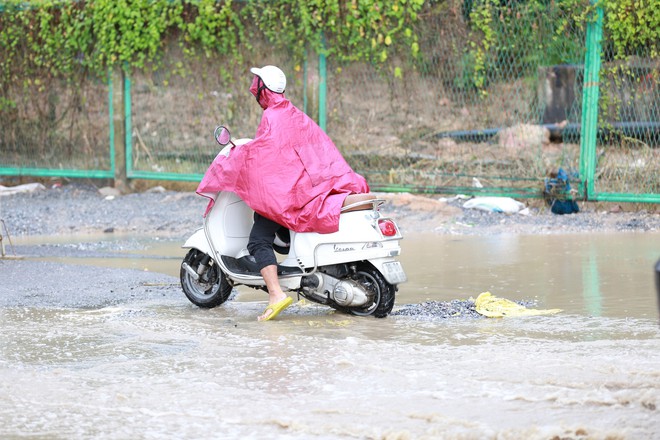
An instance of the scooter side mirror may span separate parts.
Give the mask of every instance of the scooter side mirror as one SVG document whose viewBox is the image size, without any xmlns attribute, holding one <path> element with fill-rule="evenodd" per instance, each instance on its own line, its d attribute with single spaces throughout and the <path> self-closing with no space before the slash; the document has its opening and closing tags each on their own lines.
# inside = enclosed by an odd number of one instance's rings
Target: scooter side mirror
<svg viewBox="0 0 660 440">
<path fill-rule="evenodd" d="M 230 143 L 234 144 L 231 141 L 231 136 L 229 130 L 224 126 L 217 126 L 214 132 L 214 136 L 216 140 L 221 146 L 225 146 Z"/>
</svg>

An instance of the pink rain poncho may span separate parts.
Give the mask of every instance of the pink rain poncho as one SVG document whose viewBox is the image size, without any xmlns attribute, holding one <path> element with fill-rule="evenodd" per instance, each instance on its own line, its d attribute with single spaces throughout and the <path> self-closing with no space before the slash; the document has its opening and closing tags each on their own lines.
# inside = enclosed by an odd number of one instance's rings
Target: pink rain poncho
<svg viewBox="0 0 660 440">
<path fill-rule="evenodd" d="M 228 157 L 218 155 L 205 174 L 197 189 L 197 193 L 205 196 L 220 191 L 230 191 L 236 193 L 256 212 L 296 232 L 309 232 L 330 233 L 338 230 L 340 210 L 345 199 L 351 193 L 369 193 L 369 187 L 364 178 L 352 170 L 329 137 L 308 116 L 298 109 L 283 95 L 266 89 L 261 92 L 260 105 L 265 109 L 254 139 L 246 144 L 233 148 Z M 254 83 L 250 90 L 256 95 Z M 209 204 L 209 209 L 213 203 L 213 198 Z"/>
</svg>

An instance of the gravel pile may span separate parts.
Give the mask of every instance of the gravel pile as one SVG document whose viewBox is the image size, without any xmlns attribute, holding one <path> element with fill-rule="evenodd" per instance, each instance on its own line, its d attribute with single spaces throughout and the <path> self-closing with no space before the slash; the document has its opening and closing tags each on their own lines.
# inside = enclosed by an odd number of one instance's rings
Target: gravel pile
<svg viewBox="0 0 660 440">
<path fill-rule="evenodd" d="M 0 195 L 0 219 L 3 219 L 11 235 L 46 235 L 85 232 L 116 232 L 142 234 L 157 237 L 185 237 L 201 225 L 207 199 L 190 192 L 166 191 L 159 187 L 146 192 L 123 195 L 109 195 L 107 189 L 99 189 L 92 185 L 75 183 L 59 187 L 11 195 Z M 618 205 L 603 208 L 581 202 L 581 212 L 569 215 L 554 215 L 548 208 L 529 206 L 529 215 L 497 213 L 464 208 L 465 199 L 453 198 L 442 202 L 438 196 L 429 197 L 406 194 L 378 194 L 389 202 L 380 209 L 386 214 L 396 219 L 403 232 L 432 232 L 444 234 L 491 234 L 506 233 L 539 234 L 597 232 L 660 232 L 660 216 L 655 205 L 645 205 L 648 209 L 634 212 L 621 212 Z"/>
<path fill-rule="evenodd" d="M 187 193 L 159 190 L 123 195 L 106 195 L 95 186 L 80 184 L 73 184 L 60 187 L 0 197 L 0 218 L 4 220 L 11 235 L 51 235 L 72 233 L 105 232 L 124 232 L 157 236 L 182 236 L 190 233 L 202 225 L 202 217 L 208 200 L 191 192 Z"/>
<path fill-rule="evenodd" d="M 506 231 L 535 234 L 556 233 L 597 232 L 660 231 L 660 216 L 655 205 L 646 205 L 646 209 L 624 212 L 618 204 L 601 205 L 580 203 L 581 211 L 575 214 L 565 215 L 553 214 L 547 206 L 543 205 L 539 207 L 532 206 L 528 208 L 528 214 L 506 214 L 489 212 L 475 209 L 463 209 L 464 200 L 450 200 L 447 204 L 461 209 L 461 213 L 454 218 L 455 224 L 467 225 L 465 233 L 470 233 L 470 227 L 476 229 L 474 233 L 479 234 L 481 229 L 493 231 Z"/>
<path fill-rule="evenodd" d="M 392 316 L 403 316 L 412 318 L 418 320 L 427 320 L 453 318 L 462 318 L 466 319 L 483 318 L 483 316 L 476 311 L 474 301 L 468 300 L 453 300 L 445 302 L 433 301 L 428 301 L 418 304 L 406 304 L 391 313 Z"/>
<path fill-rule="evenodd" d="M 446 319 L 450 318 L 467 319 L 484 318 L 484 315 L 477 312 L 474 300 L 470 299 L 466 300 L 456 300 L 442 302 L 438 301 L 428 301 L 417 304 L 406 304 L 395 310 L 390 314 L 393 316 L 404 316 L 415 320 L 424 321 L 439 319 Z M 516 301 L 516 303 L 525 307 L 530 308 L 536 305 L 534 301 Z"/>
</svg>

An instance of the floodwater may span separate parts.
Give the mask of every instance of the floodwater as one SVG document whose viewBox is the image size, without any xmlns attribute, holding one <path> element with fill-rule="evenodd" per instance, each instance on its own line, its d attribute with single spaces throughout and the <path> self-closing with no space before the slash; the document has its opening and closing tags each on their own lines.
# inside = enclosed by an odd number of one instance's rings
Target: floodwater
<svg viewBox="0 0 660 440">
<path fill-rule="evenodd" d="M 559 314 L 505 319 L 455 317 L 438 319 L 396 316 L 380 319 L 345 316 L 316 305 L 294 305 L 273 322 L 258 323 L 255 319 L 265 305 L 265 293 L 241 289 L 237 298 L 216 309 L 202 310 L 190 305 L 171 279 L 173 294 L 160 300 L 134 301 L 90 309 L 22 307 L 0 308 L 0 438 L 207 439 L 243 438 L 326 439 L 660 439 L 660 330 L 652 266 L 660 256 L 660 233 L 538 236 L 500 235 L 494 237 L 409 235 L 404 239 L 402 261 L 410 281 L 400 286 L 396 305 L 474 298 L 484 290 L 503 298 L 536 302 L 535 308 L 563 308 Z M 185 251 L 168 241 L 141 242 L 116 256 L 79 261 L 70 256 L 44 258 L 53 261 L 121 266 L 178 276 L 179 262 Z"/>
</svg>

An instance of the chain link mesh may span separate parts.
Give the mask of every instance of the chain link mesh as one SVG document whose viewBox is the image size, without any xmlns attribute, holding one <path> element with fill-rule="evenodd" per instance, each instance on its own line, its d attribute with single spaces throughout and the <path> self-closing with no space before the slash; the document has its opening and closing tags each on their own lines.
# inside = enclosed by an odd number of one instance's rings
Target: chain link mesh
<svg viewBox="0 0 660 440">
<path fill-rule="evenodd" d="M 476 1 L 444 2 L 427 7 L 418 29 L 423 38 L 420 42 L 422 57 L 414 70 L 406 69 L 400 78 L 393 78 L 391 65 L 378 70 L 364 66 L 353 65 L 343 69 L 333 65 L 330 134 L 354 155 L 360 155 L 369 166 L 366 172 L 371 182 L 386 186 L 403 185 L 430 191 L 479 191 L 480 184 L 488 191 L 540 192 L 542 178 L 562 167 L 577 171 L 579 159 L 579 141 L 576 127 L 579 123 L 585 35 L 584 29 L 571 21 L 569 13 L 553 2 Z M 493 31 L 487 45 L 478 21 L 488 17 L 488 27 Z"/>
<path fill-rule="evenodd" d="M 33 168 L 80 170 L 109 170 L 111 165 L 108 104 L 108 91 L 107 84 L 92 80 L 75 83 L 43 75 L 38 77 L 24 78 L 22 82 L 6 89 L 0 103 L 0 167 Z"/>
<path fill-rule="evenodd" d="M 585 21 L 577 20 L 574 12 L 562 1 L 477 0 L 427 1 L 417 26 L 421 56 L 413 60 L 403 53 L 376 67 L 368 63 L 341 63 L 327 59 L 327 78 L 319 76 L 317 56 L 310 54 L 307 66 L 293 65 L 288 54 L 256 43 L 240 64 L 221 58 L 189 59 L 172 46 L 159 69 L 131 73 L 131 170 L 161 175 L 172 173 L 195 180 L 204 172 L 219 148 L 211 136 L 216 125 L 227 125 L 235 137 L 252 137 L 260 119 L 261 110 L 247 90 L 251 81 L 249 67 L 275 63 L 288 74 L 287 98 L 316 119 L 319 107 L 319 85 L 327 81 L 327 131 L 355 170 L 364 175 L 374 189 L 448 193 L 502 193 L 540 197 L 545 179 L 563 168 L 574 181 L 580 181 L 580 143 L 586 38 Z M 96 82 L 71 83 L 51 80 L 27 94 L 19 84 L 8 90 L 0 104 L 0 167 L 42 167 L 92 169 L 109 169 L 108 87 Z M 638 48 L 623 60 L 616 58 L 607 32 L 603 35 L 595 186 L 597 192 L 660 194 L 659 60 L 651 48 Z"/>
<path fill-rule="evenodd" d="M 606 34 L 599 85 L 599 118 L 595 188 L 597 192 L 630 193 L 660 193 L 660 92 L 660 59 L 651 57 L 651 47 L 641 48 L 628 54 L 625 60 L 616 59 L 613 48 L 608 43 Z"/>
</svg>

